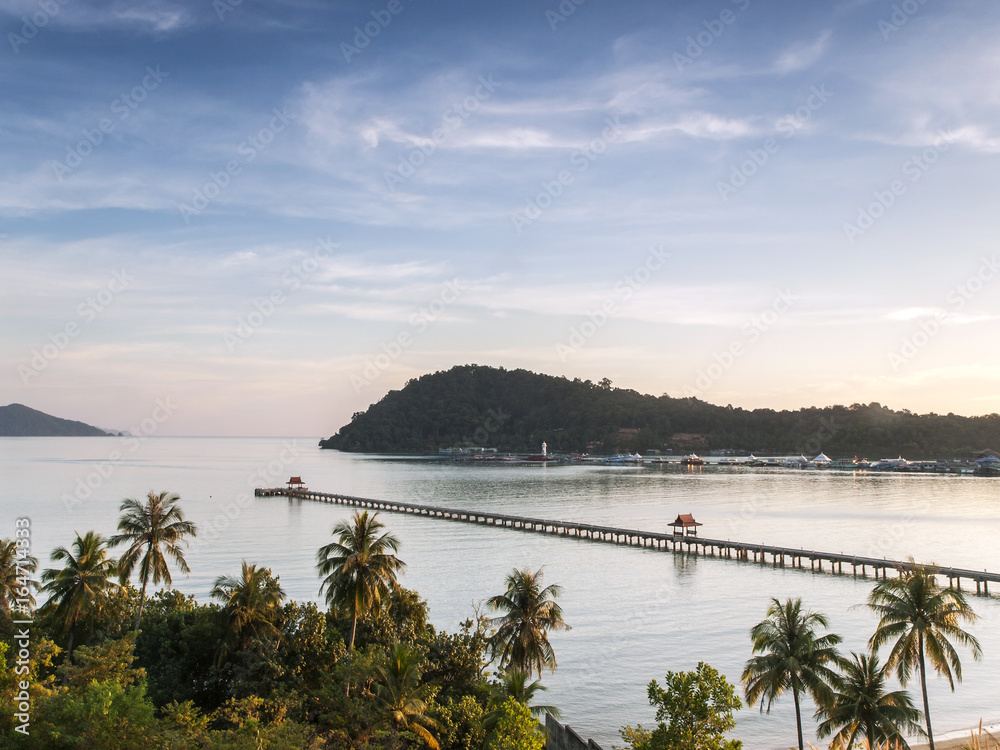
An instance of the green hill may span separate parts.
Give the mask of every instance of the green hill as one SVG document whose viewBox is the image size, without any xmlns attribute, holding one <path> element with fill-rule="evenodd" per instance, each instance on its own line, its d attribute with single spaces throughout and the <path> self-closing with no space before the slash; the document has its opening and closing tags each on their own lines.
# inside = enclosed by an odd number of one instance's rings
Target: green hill
<svg viewBox="0 0 1000 750">
<path fill-rule="evenodd" d="M 609 453 L 621 451 L 730 449 L 765 454 L 818 454 L 821 450 L 831 456 L 892 457 L 901 454 L 911 460 L 968 456 L 973 451 L 1000 446 L 1000 415 L 969 417 L 893 411 L 877 403 L 782 411 L 717 406 L 692 398 L 657 397 L 615 387 L 606 379 L 599 383 L 468 364 L 412 380 L 400 391 L 392 391 L 366 411 L 357 413 L 335 435 L 319 443 L 324 448 L 363 452 L 424 452 L 452 446 L 477 445 L 507 451 L 537 451 L 544 440 L 552 451 Z"/>
<path fill-rule="evenodd" d="M 107 436 L 108 432 L 81 422 L 58 418 L 19 404 L 11 404 L 0 408 L 0 436 L 13 437 L 65 436 L 69 437 L 84 436 Z"/>
</svg>

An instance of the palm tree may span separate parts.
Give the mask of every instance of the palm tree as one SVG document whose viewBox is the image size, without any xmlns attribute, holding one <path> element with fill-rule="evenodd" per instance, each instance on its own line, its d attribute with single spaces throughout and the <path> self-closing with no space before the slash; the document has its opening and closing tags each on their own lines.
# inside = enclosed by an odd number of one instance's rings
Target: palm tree
<svg viewBox="0 0 1000 750">
<path fill-rule="evenodd" d="M 377 678 L 373 685 L 376 705 L 382 717 L 381 721 L 391 724 L 396 731 L 409 731 L 417 735 L 433 750 L 438 750 L 440 745 L 430 732 L 437 729 L 436 722 L 425 714 L 427 707 L 426 701 L 431 686 L 419 684 L 420 676 L 418 665 L 420 660 L 419 654 L 404 644 L 398 644 L 393 647 L 387 664 L 376 669 Z"/>
<path fill-rule="evenodd" d="M 180 545 L 188 546 L 184 536 L 197 536 L 197 526 L 192 522 L 184 520 L 182 510 L 176 505 L 180 498 L 177 494 L 162 492 L 158 494 L 150 491 L 145 503 L 130 498 L 123 501 L 120 508 L 122 515 L 117 526 L 120 533 L 110 538 L 110 546 L 115 547 L 124 544 L 130 545 L 119 560 L 120 581 L 124 584 L 128 581 L 137 565 L 142 586 L 135 629 L 138 630 L 142 615 L 148 582 L 152 579 L 154 585 L 163 581 L 168 587 L 173 583 L 166 556 L 172 558 L 182 572 L 190 573 Z"/>
<path fill-rule="evenodd" d="M 50 595 L 46 606 L 53 606 L 58 617 L 64 621 L 64 631 L 68 634 L 67 657 L 72 658 L 74 637 L 78 624 L 105 606 L 109 595 L 118 585 L 113 579 L 117 573 L 115 561 L 109 557 L 106 539 L 93 531 L 89 531 L 82 537 L 77 533 L 71 550 L 59 546 L 52 552 L 51 559 L 56 562 L 66 562 L 62 569 L 47 569 L 42 573 L 43 589 Z"/>
<path fill-rule="evenodd" d="M 378 514 L 355 511 L 350 521 L 341 521 L 331 531 L 337 540 L 320 548 L 317 553 L 317 570 L 323 580 L 318 593 L 325 594 L 326 601 L 335 614 L 351 616 L 352 622 L 347 655 L 349 672 L 358 618 L 378 610 L 397 586 L 397 575 L 406 565 L 394 555 L 399 549 L 399 540 L 390 533 L 379 534 L 385 527 L 378 519 Z M 349 695 L 350 682 L 348 678 L 346 690 Z"/>
<path fill-rule="evenodd" d="M 277 636 L 279 632 L 274 623 L 285 596 L 277 577 L 272 576 L 270 569 L 258 567 L 243 560 L 241 577 L 220 576 L 216 580 L 210 595 L 221 602 L 228 621 L 228 631 L 219 653 L 220 662 L 236 643 L 240 649 L 245 649 L 252 637 Z"/>
<path fill-rule="evenodd" d="M 741 677 L 748 706 L 760 701 L 761 709 L 769 712 L 773 702 L 787 690 L 791 690 L 795 707 L 798 747 L 803 750 L 800 696 L 808 692 L 819 706 L 827 705 L 832 697 L 830 685 L 837 675 L 831 667 L 840 664 L 842 660 L 835 647 L 843 640 L 836 634 L 817 635 L 816 628 L 829 626 L 825 615 L 813 612 L 801 612 L 801 599 L 789 599 L 783 604 L 773 597 L 766 619 L 750 629 L 754 656 L 747 661 Z"/>
<path fill-rule="evenodd" d="M 901 684 L 905 687 L 915 668 L 919 669 L 927 736 L 931 750 L 934 746 L 926 683 L 926 662 L 929 658 L 932 669 L 946 677 L 953 691 L 956 679 L 962 681 L 961 662 L 951 640 L 970 648 L 976 661 L 982 659 L 982 650 L 977 640 L 959 626 L 963 621 L 974 622 L 977 617 L 962 592 L 952 587 L 942 588 L 932 572 L 910 560 L 911 567 L 898 578 L 881 580 L 871 591 L 867 603 L 881 618 L 868 644 L 874 652 L 891 641 L 892 646 L 886 661 L 886 669 L 895 669 Z"/>
<path fill-rule="evenodd" d="M 857 740 L 864 738 L 870 750 L 892 746 L 909 750 L 903 734 L 921 734 L 920 715 L 906 691 L 886 692 L 887 667 L 880 665 L 877 655 L 851 653 L 853 660 L 843 662 L 843 672 L 834 679 L 832 702 L 817 712 L 823 719 L 816 732 L 821 739 L 836 733 L 832 740 L 846 750 L 853 748 Z"/>
<path fill-rule="evenodd" d="M 10 615 L 13 608 L 28 614 L 35 606 L 34 592 L 40 590 L 40 585 L 36 579 L 28 577 L 37 572 L 38 563 L 36 557 L 28 555 L 19 558 L 16 540 L 3 538 L 0 542 L 0 605 L 5 614 Z"/>
<path fill-rule="evenodd" d="M 541 720 L 547 712 L 557 719 L 561 718 L 560 711 L 555 706 L 541 705 L 531 705 L 537 692 L 548 690 L 542 685 L 540 679 L 529 683 L 530 677 L 526 672 L 517 670 L 503 671 L 498 676 L 500 682 L 492 687 L 493 694 L 490 699 L 487 712 L 482 716 L 482 727 L 488 736 L 492 735 L 503 713 L 503 706 L 506 701 L 511 698 L 527 707 L 532 715 Z"/>
<path fill-rule="evenodd" d="M 501 669 L 522 671 L 530 677 L 536 670 L 540 677 L 544 665 L 553 671 L 557 665 L 555 655 L 547 636 L 548 630 L 569 630 L 570 626 L 564 622 L 560 606 L 553 601 L 561 594 L 561 587 L 554 585 L 542 588 L 543 571 L 515 570 L 505 578 L 506 593 L 492 597 L 486 602 L 490 608 L 505 614 L 488 622 L 498 628 L 489 641 L 492 657 L 500 656 Z"/>
</svg>

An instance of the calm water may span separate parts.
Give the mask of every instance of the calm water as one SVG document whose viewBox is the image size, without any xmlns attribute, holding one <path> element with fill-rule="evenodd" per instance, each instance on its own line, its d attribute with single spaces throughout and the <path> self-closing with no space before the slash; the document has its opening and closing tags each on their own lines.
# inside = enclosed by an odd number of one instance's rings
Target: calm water
<svg viewBox="0 0 1000 750">
<path fill-rule="evenodd" d="M 193 575 L 177 580 L 178 588 L 206 601 L 215 576 L 237 572 L 242 558 L 271 566 L 291 598 L 317 599 L 314 553 L 351 509 L 277 498 L 251 498 L 254 486 L 282 484 L 295 473 L 316 490 L 660 530 L 680 512 L 693 512 L 708 536 L 929 562 L 1000 571 L 1000 480 L 960 477 L 717 468 L 558 466 L 486 466 L 346 455 L 315 449 L 316 439 L 150 438 L 141 443 L 114 438 L 4 438 L 0 440 L 0 536 L 11 536 L 17 516 L 32 518 L 33 548 L 45 567 L 52 547 L 70 544 L 73 531 L 114 533 L 121 498 L 166 490 L 181 494 L 186 515 L 203 530 L 187 556 Z M 487 597 L 502 591 L 504 575 L 514 566 L 545 567 L 546 580 L 563 585 L 562 607 L 573 631 L 552 635 L 560 669 L 546 680 L 546 701 L 562 707 L 565 722 L 610 750 L 623 723 L 654 723 L 644 692 L 648 680 L 707 661 L 736 682 L 749 652 L 748 629 L 764 615 L 771 597 L 803 597 L 807 607 L 825 612 L 849 649 L 861 651 L 876 622 L 862 605 L 872 582 L 714 559 L 684 558 L 658 552 L 389 514 L 383 520 L 402 540 L 401 558 L 409 564 L 402 582 L 428 599 L 433 624 L 452 632 Z M 985 661 L 975 665 L 964 651 L 965 681 L 953 695 L 941 679 L 931 681 L 931 703 L 936 733 L 1000 719 L 1000 599 L 971 598 L 982 619 L 971 628 L 985 649 Z M 739 711 L 736 734 L 750 750 L 788 747 L 795 740 L 791 698 L 780 700 L 768 717 L 751 708 Z"/>
</svg>

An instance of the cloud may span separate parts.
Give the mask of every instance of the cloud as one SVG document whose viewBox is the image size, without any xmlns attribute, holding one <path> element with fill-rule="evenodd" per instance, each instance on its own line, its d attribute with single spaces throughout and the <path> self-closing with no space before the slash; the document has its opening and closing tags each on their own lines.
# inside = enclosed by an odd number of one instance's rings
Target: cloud
<svg viewBox="0 0 1000 750">
<path fill-rule="evenodd" d="M 826 29 L 814 40 L 807 43 L 796 43 L 787 48 L 777 59 L 774 64 L 774 70 L 782 75 L 808 68 L 815 64 L 825 53 L 828 48 L 832 34 L 832 30 Z"/>
<path fill-rule="evenodd" d="M 97 31 L 120 28 L 149 33 L 163 33 L 176 31 L 195 22 L 195 15 L 187 4 L 166 0 L 145 0 L 141 5 L 123 0 L 106 3 L 91 3 L 86 0 L 73 0 L 69 2 L 53 0 L 52 6 L 58 8 L 54 14 L 44 10 L 47 19 L 46 23 L 78 31 Z M 0 5 L 0 11 L 16 17 L 37 15 L 40 5 L 36 0 L 4 0 Z"/>
</svg>

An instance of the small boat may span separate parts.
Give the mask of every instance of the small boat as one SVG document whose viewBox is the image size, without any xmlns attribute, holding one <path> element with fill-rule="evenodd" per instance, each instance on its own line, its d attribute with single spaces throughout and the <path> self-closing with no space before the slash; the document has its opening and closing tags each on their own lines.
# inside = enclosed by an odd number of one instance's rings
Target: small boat
<svg viewBox="0 0 1000 750">
<path fill-rule="evenodd" d="M 640 464 L 644 461 L 641 454 L 636 453 L 634 454 L 620 454 L 608 457 L 603 460 L 603 463 L 615 465 Z"/>
<path fill-rule="evenodd" d="M 805 456 L 801 455 L 796 458 L 789 458 L 781 461 L 780 464 L 782 468 L 799 468 L 797 469 L 805 468 L 809 463 Z"/>
<path fill-rule="evenodd" d="M 833 470 L 846 470 L 853 471 L 862 468 L 856 459 L 835 459 L 829 464 L 829 468 Z"/>
<path fill-rule="evenodd" d="M 870 468 L 877 471 L 905 471 L 909 464 L 907 460 L 901 457 L 894 459 L 883 458 L 871 465 Z"/>
<path fill-rule="evenodd" d="M 704 460 L 700 457 L 693 453 L 684 457 L 681 461 L 681 465 L 690 466 L 700 466 L 704 464 Z"/>
<path fill-rule="evenodd" d="M 728 458 L 721 458 L 717 463 L 717 465 L 724 466 L 734 466 L 739 463 L 734 459 Z"/>
</svg>

